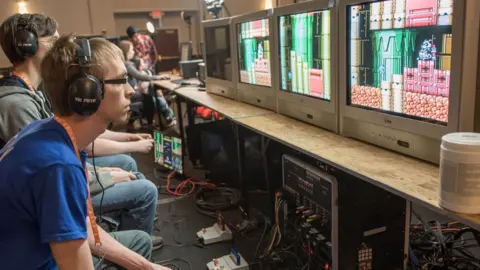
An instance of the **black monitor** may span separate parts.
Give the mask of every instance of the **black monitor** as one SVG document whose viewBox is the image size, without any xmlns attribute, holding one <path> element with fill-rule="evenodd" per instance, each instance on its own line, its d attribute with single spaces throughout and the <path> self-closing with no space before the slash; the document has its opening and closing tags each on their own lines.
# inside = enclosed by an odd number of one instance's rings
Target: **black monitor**
<svg viewBox="0 0 480 270">
<path fill-rule="evenodd" d="M 183 168 L 184 170 L 183 162 L 182 139 L 177 137 L 168 136 L 158 131 L 154 131 L 155 148 L 154 155 L 156 163 L 168 169 L 173 170 L 180 174 L 183 174 Z"/>
</svg>

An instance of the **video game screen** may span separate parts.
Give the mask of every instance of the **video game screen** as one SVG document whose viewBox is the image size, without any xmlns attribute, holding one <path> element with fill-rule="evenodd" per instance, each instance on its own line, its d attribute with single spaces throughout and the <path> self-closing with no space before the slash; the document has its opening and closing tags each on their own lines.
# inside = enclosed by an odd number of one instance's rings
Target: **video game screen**
<svg viewBox="0 0 480 270">
<path fill-rule="evenodd" d="M 206 60 L 206 65 L 207 73 L 208 77 L 224 80 L 232 81 L 232 70 L 231 55 L 230 34 L 230 30 L 228 24 L 227 26 L 209 27 L 205 27 L 205 38 Z"/>
<path fill-rule="evenodd" d="M 331 96 L 331 62 L 330 35 L 331 31 L 330 18 L 331 14 L 329 10 L 323 10 L 287 15 L 279 17 L 279 24 L 280 76 L 281 90 L 312 97 L 320 98 L 329 101 Z"/>
<path fill-rule="evenodd" d="M 182 139 L 174 137 L 165 135 L 158 131 L 154 131 L 155 149 L 154 153 L 155 157 L 155 163 L 156 163 L 166 168 L 171 170 L 175 170 L 182 175 L 183 171 L 183 166 L 182 143 Z"/>
<path fill-rule="evenodd" d="M 349 86 L 349 105 L 381 111 L 440 124 L 446 124 L 448 120 L 449 97 L 451 72 L 453 0 L 389 0 L 384 2 L 367 3 L 348 7 L 348 22 L 349 30 L 347 35 Z"/>
<path fill-rule="evenodd" d="M 238 46 L 238 58 L 239 78 L 241 83 L 271 87 L 270 51 L 269 36 L 269 19 L 261 19 L 259 20 L 237 24 Z"/>
</svg>

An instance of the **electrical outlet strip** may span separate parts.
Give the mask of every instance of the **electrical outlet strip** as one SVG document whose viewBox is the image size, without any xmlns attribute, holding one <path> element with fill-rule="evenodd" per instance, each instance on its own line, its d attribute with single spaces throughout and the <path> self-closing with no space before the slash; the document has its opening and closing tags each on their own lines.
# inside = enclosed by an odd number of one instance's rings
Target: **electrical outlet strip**
<svg viewBox="0 0 480 270">
<path fill-rule="evenodd" d="M 216 223 L 211 227 L 205 228 L 197 232 L 197 237 L 202 244 L 205 245 L 232 240 L 233 236 L 232 233 L 226 224 L 223 231 L 222 229 L 218 223 Z"/>
<path fill-rule="evenodd" d="M 230 254 L 217 259 L 213 259 L 212 261 L 207 264 L 207 269 L 210 270 L 247 270 L 249 269 L 249 265 L 243 258 L 243 257 L 232 248 Z"/>
</svg>

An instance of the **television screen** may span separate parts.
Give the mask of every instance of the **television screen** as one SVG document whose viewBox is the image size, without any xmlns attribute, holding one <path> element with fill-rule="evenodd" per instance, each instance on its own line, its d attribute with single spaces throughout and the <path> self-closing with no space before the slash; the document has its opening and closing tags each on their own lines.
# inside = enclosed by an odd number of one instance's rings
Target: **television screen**
<svg viewBox="0 0 480 270">
<path fill-rule="evenodd" d="M 269 34 L 269 19 L 261 19 L 259 20 L 237 24 L 238 48 L 238 60 L 239 78 L 240 82 L 250 84 L 271 87 L 270 53 Z"/>
<path fill-rule="evenodd" d="M 154 154 L 155 156 L 155 163 L 160 165 L 171 170 L 176 170 L 178 173 L 183 174 L 183 166 L 182 143 L 182 139 L 174 137 L 165 135 L 160 132 L 156 131 L 154 132 L 155 148 Z"/>
<path fill-rule="evenodd" d="M 453 0 L 389 0 L 384 2 L 367 3 L 348 7 L 348 24 L 349 30 L 347 35 L 349 78 L 349 105 L 375 110 L 440 124 L 447 124 L 448 118 L 452 44 L 452 30 Z"/>
<path fill-rule="evenodd" d="M 330 10 L 317 11 L 287 15 L 279 17 L 279 24 L 280 76 L 281 90 L 326 100 L 330 100 L 331 92 L 331 64 L 330 41 Z"/>
<path fill-rule="evenodd" d="M 230 42 L 230 32 L 228 24 L 227 26 L 209 27 L 205 27 L 205 43 L 207 67 L 207 73 L 208 77 L 224 80 L 232 81 L 231 53 Z"/>
</svg>

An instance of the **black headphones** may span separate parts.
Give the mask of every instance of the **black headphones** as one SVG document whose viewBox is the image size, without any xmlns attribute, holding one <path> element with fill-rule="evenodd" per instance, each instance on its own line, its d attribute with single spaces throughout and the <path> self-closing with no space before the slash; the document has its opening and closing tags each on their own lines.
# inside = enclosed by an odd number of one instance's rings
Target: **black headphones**
<svg viewBox="0 0 480 270">
<path fill-rule="evenodd" d="M 20 15 L 18 21 L 15 25 L 13 33 L 13 37 L 14 47 L 17 53 L 23 60 L 29 58 L 33 56 L 37 53 L 39 45 L 38 42 L 37 27 L 34 22 L 30 22 L 31 14 L 25 19 L 24 15 Z"/>
<path fill-rule="evenodd" d="M 66 71 L 66 78 L 68 79 L 68 70 L 73 67 L 79 68 L 79 72 L 70 79 L 69 80 L 68 104 L 72 111 L 77 114 L 84 116 L 88 116 L 93 114 L 97 111 L 104 96 L 104 84 L 94 76 L 88 73 L 88 70 L 95 66 L 98 66 L 103 74 L 103 69 L 100 65 L 91 65 L 91 51 L 90 44 L 88 39 L 76 39 L 75 42 L 77 46 L 76 51 L 76 62 L 68 67 Z"/>
</svg>

